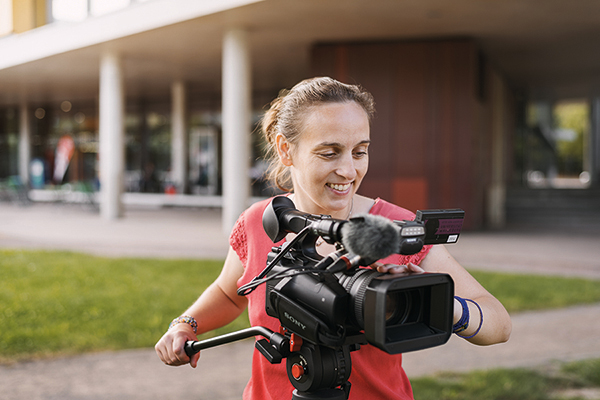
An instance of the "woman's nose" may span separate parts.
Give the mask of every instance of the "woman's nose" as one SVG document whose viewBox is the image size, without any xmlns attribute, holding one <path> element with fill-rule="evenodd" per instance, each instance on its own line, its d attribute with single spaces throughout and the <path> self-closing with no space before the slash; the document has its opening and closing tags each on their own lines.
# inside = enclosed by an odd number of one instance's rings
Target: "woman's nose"
<svg viewBox="0 0 600 400">
<path fill-rule="evenodd" d="M 351 154 L 342 156 L 340 159 L 340 162 L 336 171 L 337 174 L 342 177 L 349 181 L 355 180 L 356 174 L 356 169 L 354 164 L 354 160 Z"/>
</svg>

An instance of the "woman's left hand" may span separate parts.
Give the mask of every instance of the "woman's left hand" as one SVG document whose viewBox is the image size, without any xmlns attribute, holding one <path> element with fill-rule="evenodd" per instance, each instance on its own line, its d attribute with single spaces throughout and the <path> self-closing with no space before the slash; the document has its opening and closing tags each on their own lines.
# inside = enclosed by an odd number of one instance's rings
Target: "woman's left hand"
<svg viewBox="0 0 600 400">
<path fill-rule="evenodd" d="M 406 265 L 386 264 L 378 263 L 378 262 L 371 265 L 371 267 L 381 273 L 399 274 L 408 273 L 423 273 L 426 271 L 420 267 L 416 264 L 410 263 Z"/>
</svg>

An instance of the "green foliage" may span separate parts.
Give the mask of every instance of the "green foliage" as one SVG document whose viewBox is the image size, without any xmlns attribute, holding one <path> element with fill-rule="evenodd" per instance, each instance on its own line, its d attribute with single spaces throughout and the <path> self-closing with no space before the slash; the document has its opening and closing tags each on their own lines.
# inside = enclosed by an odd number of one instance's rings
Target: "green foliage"
<svg viewBox="0 0 600 400">
<path fill-rule="evenodd" d="M 591 386 L 600 387 L 600 359 L 593 359 L 587 360 L 573 362 L 566 364 L 562 367 L 562 372 L 574 382 L 574 386 L 582 387 Z"/>
<path fill-rule="evenodd" d="M 223 261 L 200 260 L 128 259 L 105 258 L 66 252 L 20 251 L 0 250 L 0 355 L 0 360 L 6 361 L 59 354 L 74 354 L 82 352 L 131 348 L 152 347 L 162 335 L 173 318 L 183 312 L 218 275 Z M 513 275 L 474 271 L 473 275 L 489 290 L 503 302 L 510 312 L 556 307 L 600 301 L 600 286 L 597 281 L 539 276 Z M 249 326 L 246 313 L 231 324 L 203 337 L 239 330 Z"/>
<path fill-rule="evenodd" d="M 552 110 L 553 121 L 547 121 L 542 117 L 536 104 L 530 103 L 526 112 L 526 118 L 527 128 L 519 133 L 515 145 L 517 164 L 521 173 L 531 170 L 539 170 L 546 173 L 551 166 L 557 167 L 560 176 L 576 177 L 583 171 L 584 161 L 590 128 L 590 104 L 584 100 L 567 100 L 555 104 Z M 541 130 L 548 123 L 552 124 L 551 128 L 559 134 L 555 137 L 545 137 Z"/>
<path fill-rule="evenodd" d="M 115 259 L 63 252 L 0 251 L 0 359 L 8 360 L 55 354 L 69 354 L 98 350 L 152 347 L 165 331 L 171 320 L 185 310 L 218 275 L 223 261 L 127 259 Z M 242 316 L 229 326 L 216 332 L 220 333 L 248 327 L 247 316 Z"/>
<path fill-rule="evenodd" d="M 477 371 L 463 374 L 451 373 L 441 374 L 431 377 L 412 379 L 412 383 L 415 399 L 422 400 L 545 400 L 565 399 L 572 400 L 583 398 L 579 393 L 584 389 L 596 389 L 600 386 L 597 380 L 600 375 L 600 360 L 596 359 L 565 364 L 557 371 L 553 368 L 546 368 L 537 370 L 521 368 L 513 369 L 497 369 L 486 371 Z"/>
<path fill-rule="evenodd" d="M 422 400 L 433 399 L 440 400 L 503 400 L 539 400 L 548 399 L 548 391 L 557 386 L 554 378 L 546 377 L 536 371 L 523 369 L 516 369 L 510 370 L 499 369 L 487 371 L 480 371 L 464 374 L 441 374 L 434 377 L 415 379 L 411 380 L 416 399 Z"/>
<path fill-rule="evenodd" d="M 497 369 L 460 374 L 454 373 L 445 373 L 430 377 L 411 379 L 416 400 L 425 400 L 528 400 L 575 399 L 572 395 L 565 395 L 569 390 L 587 388 L 600 388 L 600 359 L 587 360 L 564 364 L 558 368 L 545 368 L 540 370 L 519 368 L 515 369 Z"/>
<path fill-rule="evenodd" d="M 559 308 L 580 304 L 587 304 L 600 302 L 600 285 L 597 281 L 580 278 L 570 278 L 536 275 L 517 275 L 478 271 L 469 272 L 491 293 L 502 302 L 502 303 L 510 313 L 522 311 L 533 310 Z"/>
<path fill-rule="evenodd" d="M 554 113 L 557 127 L 572 130 L 575 134 L 574 140 L 557 140 L 557 153 L 559 165 L 559 171 L 568 175 L 578 174 L 582 171 L 584 150 L 584 140 L 589 130 L 589 106 L 583 102 L 566 102 L 558 104 L 555 108 Z"/>
</svg>

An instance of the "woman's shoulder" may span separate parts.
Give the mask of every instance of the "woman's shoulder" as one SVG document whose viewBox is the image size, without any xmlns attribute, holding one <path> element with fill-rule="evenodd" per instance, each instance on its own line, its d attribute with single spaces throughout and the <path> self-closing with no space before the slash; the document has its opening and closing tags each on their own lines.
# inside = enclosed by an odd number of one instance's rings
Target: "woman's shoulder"
<svg viewBox="0 0 600 400">
<path fill-rule="evenodd" d="M 253 204 L 243 212 L 238 218 L 229 236 L 229 245 L 235 250 L 243 264 L 245 266 L 248 255 L 249 240 L 254 244 L 257 240 L 260 242 L 268 242 L 269 238 L 264 231 L 262 220 L 263 212 L 273 199 L 269 198 L 257 202 Z"/>
<path fill-rule="evenodd" d="M 379 215 L 386 217 L 393 220 L 413 220 L 415 216 L 413 212 L 409 210 L 389 202 L 385 200 L 378 197 L 374 201 L 374 203 L 369 212 L 370 214 Z"/>
<path fill-rule="evenodd" d="M 254 203 L 241 214 L 247 219 L 250 218 L 256 218 L 258 217 L 262 219 L 262 216 L 266 208 L 276 196 L 272 197 L 261 200 Z"/>
<path fill-rule="evenodd" d="M 243 229 L 254 229 L 263 230 L 262 225 L 262 219 L 264 212 L 267 207 L 275 197 L 268 198 L 258 201 L 254 203 L 241 214 L 236 223 L 236 225 L 240 225 L 243 226 Z"/>
<path fill-rule="evenodd" d="M 258 213 L 263 212 L 267 205 L 272 201 L 274 197 L 270 197 L 262 200 L 260 200 L 254 203 L 244 211 L 245 214 L 252 213 Z"/>
</svg>

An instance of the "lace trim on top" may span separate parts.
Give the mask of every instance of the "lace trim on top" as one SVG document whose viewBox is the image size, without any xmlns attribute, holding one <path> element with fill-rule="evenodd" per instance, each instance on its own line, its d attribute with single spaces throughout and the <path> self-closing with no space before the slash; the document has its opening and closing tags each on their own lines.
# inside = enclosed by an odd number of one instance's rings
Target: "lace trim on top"
<svg viewBox="0 0 600 400">
<path fill-rule="evenodd" d="M 237 254 L 244 267 L 246 266 L 248 258 L 248 253 L 246 233 L 245 224 L 245 212 L 243 212 L 236 222 L 232 230 L 230 237 L 229 242 L 231 246 Z"/>
</svg>

